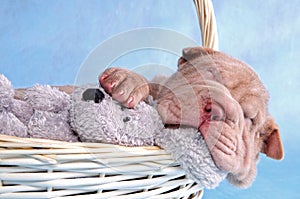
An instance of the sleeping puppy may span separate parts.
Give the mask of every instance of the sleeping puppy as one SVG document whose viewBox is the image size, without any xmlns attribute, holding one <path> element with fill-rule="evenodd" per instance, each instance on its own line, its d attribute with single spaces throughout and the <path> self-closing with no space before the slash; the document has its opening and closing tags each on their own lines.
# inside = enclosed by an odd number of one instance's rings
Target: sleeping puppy
<svg viewBox="0 0 300 199">
<path fill-rule="evenodd" d="M 228 181 L 237 186 L 242 187 L 246 187 L 250 186 L 256 175 L 256 164 L 258 160 L 260 152 L 265 153 L 268 157 L 279 160 L 283 158 L 283 150 L 278 127 L 268 112 L 267 107 L 269 98 L 267 90 L 263 85 L 258 76 L 249 66 L 242 62 L 223 53 L 200 47 L 184 48 L 182 57 L 178 61 L 178 71 L 168 78 L 154 82 L 149 84 L 145 78 L 129 70 L 118 68 L 110 68 L 106 70 L 100 75 L 99 80 L 102 87 L 116 100 L 120 102 L 125 106 L 131 108 L 135 106 L 139 101 L 143 100 L 150 94 L 156 99 L 158 104 L 157 109 L 164 122 L 167 127 L 189 126 L 199 129 L 207 144 L 215 163 L 219 168 L 229 172 L 227 177 Z"/>
</svg>

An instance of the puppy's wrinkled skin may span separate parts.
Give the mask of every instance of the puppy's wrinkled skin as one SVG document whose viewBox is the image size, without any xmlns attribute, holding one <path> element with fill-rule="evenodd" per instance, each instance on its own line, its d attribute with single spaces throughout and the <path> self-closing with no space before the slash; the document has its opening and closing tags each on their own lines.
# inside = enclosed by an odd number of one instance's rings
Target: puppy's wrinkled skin
<svg viewBox="0 0 300 199">
<path fill-rule="evenodd" d="M 267 108 L 269 97 L 267 91 L 261 82 L 258 76 L 249 66 L 242 62 L 223 53 L 199 47 L 185 48 L 182 56 L 178 61 L 178 71 L 168 78 L 163 81 L 152 84 L 148 84 L 144 78 L 137 74 L 127 70 L 118 68 L 112 68 L 108 69 L 101 74 L 99 80 L 101 84 L 114 98 L 128 107 L 133 107 L 141 100 L 145 99 L 150 92 L 158 101 L 158 111 L 166 125 L 180 125 L 191 126 L 198 129 L 202 133 L 209 148 L 216 165 L 220 168 L 229 172 L 227 179 L 233 184 L 240 187 L 248 187 L 253 181 L 256 175 L 256 164 L 259 156 L 259 152 L 265 153 L 268 157 L 275 159 L 283 159 L 283 150 L 278 128 L 273 119 L 269 114 Z"/>
</svg>

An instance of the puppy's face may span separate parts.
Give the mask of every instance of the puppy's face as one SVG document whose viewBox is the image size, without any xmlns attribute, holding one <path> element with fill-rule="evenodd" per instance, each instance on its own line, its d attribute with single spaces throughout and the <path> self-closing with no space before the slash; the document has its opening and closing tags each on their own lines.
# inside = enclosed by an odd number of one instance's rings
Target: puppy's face
<svg viewBox="0 0 300 199">
<path fill-rule="evenodd" d="M 267 111 L 268 94 L 255 72 L 245 64 L 237 60 L 222 53 L 198 47 L 183 50 L 183 55 L 178 62 L 178 71 L 167 80 L 158 96 L 158 111 L 166 124 L 192 126 L 199 129 L 205 140 L 210 150 L 212 156 L 215 162 L 218 167 L 229 172 L 228 180 L 237 186 L 246 187 L 251 184 L 256 175 L 256 163 L 258 159 L 258 155 L 260 151 L 275 159 L 282 159 L 283 153 L 278 127 Z"/>
</svg>

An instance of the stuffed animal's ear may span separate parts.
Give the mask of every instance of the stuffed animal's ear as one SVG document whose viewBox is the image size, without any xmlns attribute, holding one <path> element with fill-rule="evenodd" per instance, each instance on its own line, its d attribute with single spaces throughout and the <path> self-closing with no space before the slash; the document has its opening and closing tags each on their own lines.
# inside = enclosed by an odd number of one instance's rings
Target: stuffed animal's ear
<svg viewBox="0 0 300 199">
<path fill-rule="evenodd" d="M 263 129 L 264 130 L 263 135 L 263 143 L 262 147 L 261 152 L 266 154 L 269 157 L 273 159 L 279 160 L 283 159 L 284 155 L 284 153 L 281 139 L 279 129 L 273 118 L 269 117 L 268 117 Z"/>
</svg>

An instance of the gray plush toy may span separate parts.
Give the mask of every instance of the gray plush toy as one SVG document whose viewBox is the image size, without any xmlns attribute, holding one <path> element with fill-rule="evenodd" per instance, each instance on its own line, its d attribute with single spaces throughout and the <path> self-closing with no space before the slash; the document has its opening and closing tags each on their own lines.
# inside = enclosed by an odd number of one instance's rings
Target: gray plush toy
<svg viewBox="0 0 300 199">
<path fill-rule="evenodd" d="M 14 99 L 14 90 L 9 80 L 5 76 L 0 74 L 0 134 L 4 134 L 14 136 L 21 137 L 42 138 L 73 142 L 78 140 L 78 136 L 74 134 L 69 125 L 69 110 L 71 105 L 70 96 L 58 90 L 47 85 L 36 85 L 33 87 L 26 90 L 23 100 Z"/>
<path fill-rule="evenodd" d="M 19 100 L 15 100 L 14 97 L 14 90 L 12 87 L 11 83 L 4 75 L 0 74 L 0 133 L 3 134 L 14 136 L 23 137 L 28 137 L 27 128 L 27 126 L 23 123 L 27 123 L 33 112 L 32 108 L 26 103 Z M 26 108 L 26 114 L 25 112 L 22 116 L 21 112 L 22 108 L 20 107 L 24 107 L 25 110 Z"/>
<path fill-rule="evenodd" d="M 100 142 L 125 145 L 126 146 L 150 146 L 154 145 L 154 133 L 163 129 L 163 124 L 156 110 L 151 106 L 143 102 L 133 109 L 129 109 L 121 106 L 118 102 L 112 99 L 103 89 L 96 86 L 89 85 L 82 88 L 77 88 L 72 95 L 72 108 L 70 109 L 71 119 L 71 125 L 82 141 L 87 142 Z M 96 102 L 95 101 L 98 92 L 102 99 Z M 88 96 L 87 93 L 91 93 Z"/>
<path fill-rule="evenodd" d="M 227 173 L 217 168 L 213 161 L 205 143 L 200 133 L 195 129 L 188 128 L 170 129 L 165 128 L 155 108 L 156 105 L 150 96 L 146 102 L 141 102 L 138 106 L 133 109 L 129 109 L 122 106 L 114 100 L 101 88 L 97 86 L 89 85 L 78 88 L 73 92 L 71 96 L 52 87 L 37 85 L 26 90 L 23 101 L 14 99 L 14 91 L 8 79 L 4 76 L 0 74 L 0 134 L 3 134 L 24 137 L 42 138 L 69 141 L 100 142 L 105 143 L 118 144 L 128 146 L 146 146 L 157 145 L 161 147 L 171 154 L 174 159 L 179 162 L 190 178 L 194 180 L 201 186 L 205 188 L 214 188 L 226 177 Z"/>
</svg>

